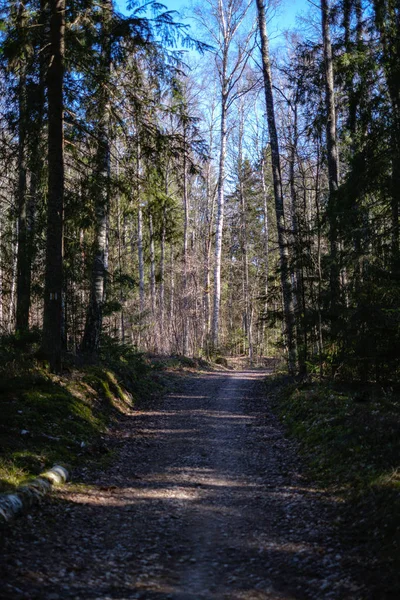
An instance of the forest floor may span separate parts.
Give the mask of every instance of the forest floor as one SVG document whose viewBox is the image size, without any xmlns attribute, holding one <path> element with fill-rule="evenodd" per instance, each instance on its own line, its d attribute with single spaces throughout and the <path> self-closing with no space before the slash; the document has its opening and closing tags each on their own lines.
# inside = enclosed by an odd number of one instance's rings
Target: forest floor
<svg viewBox="0 0 400 600">
<path fill-rule="evenodd" d="M 111 432 L 109 441 L 117 450 L 113 464 L 108 469 L 81 468 L 74 473 L 74 480 L 57 492 L 54 498 L 12 525 L 1 543 L 0 598 L 49 600 L 70 599 L 216 600 L 313 599 L 362 600 L 370 597 L 360 582 L 361 576 L 357 557 L 347 553 L 340 536 L 341 504 L 334 495 L 311 484 L 304 476 L 296 444 L 286 438 L 265 397 L 265 370 L 222 371 L 185 373 L 176 379 L 174 391 L 125 417 Z"/>
</svg>

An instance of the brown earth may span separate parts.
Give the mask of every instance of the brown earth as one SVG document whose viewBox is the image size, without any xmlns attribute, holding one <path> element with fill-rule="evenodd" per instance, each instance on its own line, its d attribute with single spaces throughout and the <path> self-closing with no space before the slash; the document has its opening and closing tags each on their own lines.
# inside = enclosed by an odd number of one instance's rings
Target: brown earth
<svg viewBox="0 0 400 600">
<path fill-rule="evenodd" d="M 340 507 L 328 492 L 312 487 L 302 476 L 295 445 L 286 440 L 278 423 L 268 407 L 264 384 L 265 372 L 248 370 L 239 372 L 226 371 L 188 375 L 179 385 L 181 390 L 153 403 L 151 408 L 135 412 L 111 435 L 109 443 L 118 447 L 116 462 L 107 472 L 83 470 L 74 476 L 84 485 L 67 485 L 57 494 L 56 501 L 49 502 L 13 524 L 2 540 L 1 582 L 0 598 L 57 600 L 62 599 L 125 600 L 137 598 L 148 600 L 303 600 L 359 600 L 369 597 L 352 577 L 356 568 L 341 547 L 338 532 Z"/>
</svg>

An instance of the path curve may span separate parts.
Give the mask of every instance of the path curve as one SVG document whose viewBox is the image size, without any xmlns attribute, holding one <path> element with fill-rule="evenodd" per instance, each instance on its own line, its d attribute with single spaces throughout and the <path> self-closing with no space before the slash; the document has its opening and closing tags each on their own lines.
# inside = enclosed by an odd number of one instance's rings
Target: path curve
<svg viewBox="0 0 400 600">
<path fill-rule="evenodd" d="M 168 395 L 149 410 L 137 411 L 123 429 L 116 432 L 120 448 L 115 465 L 106 473 L 82 473 L 87 489 L 61 492 L 59 503 L 44 505 L 40 519 L 21 520 L 3 542 L 1 576 L 3 587 L 0 598 L 51 600 L 125 600 L 137 598 L 145 600 L 336 600 L 362 599 L 362 591 L 351 581 L 350 568 L 335 536 L 336 506 L 330 496 L 306 483 L 302 477 L 295 446 L 286 440 L 278 423 L 268 407 L 264 386 L 265 372 L 249 371 L 203 373 L 181 382 L 180 391 Z"/>
</svg>

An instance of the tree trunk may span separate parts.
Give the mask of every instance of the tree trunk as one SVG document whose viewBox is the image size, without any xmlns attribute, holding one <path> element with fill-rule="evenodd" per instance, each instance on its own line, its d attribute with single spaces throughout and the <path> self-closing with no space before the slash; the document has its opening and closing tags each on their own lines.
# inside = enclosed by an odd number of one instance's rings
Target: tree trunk
<svg viewBox="0 0 400 600">
<path fill-rule="evenodd" d="M 107 269 L 106 259 L 107 255 L 108 213 L 107 204 L 101 204 L 98 202 L 96 206 L 96 229 L 95 254 L 92 267 L 90 297 L 81 349 L 85 353 L 95 355 L 99 347 L 102 329 L 103 315 L 103 305 L 105 297 L 105 281 Z"/>
<path fill-rule="evenodd" d="M 214 217 L 215 197 L 215 186 L 212 186 L 211 177 L 211 160 L 207 160 L 205 181 L 206 185 L 206 199 L 204 249 L 204 269 L 203 316 L 203 347 L 208 358 L 210 354 L 210 337 L 211 315 L 211 304 L 210 300 L 211 284 L 211 264 L 212 234 Z M 214 139 L 214 132 L 212 124 L 214 122 L 215 108 L 216 101 L 213 95 L 213 100 L 211 106 L 210 122 L 208 146 L 212 150 Z"/>
<path fill-rule="evenodd" d="M 251 362 L 253 357 L 252 329 L 251 316 L 252 309 L 251 305 L 249 291 L 249 276 L 248 253 L 247 208 L 247 204 L 245 192 L 244 179 L 243 143 L 244 129 L 244 119 L 243 106 L 241 103 L 240 110 L 239 134 L 238 145 L 238 162 L 239 184 L 239 190 L 241 210 L 241 240 L 242 250 L 243 272 L 242 276 L 243 280 L 244 310 L 244 323 L 245 335 L 247 339 L 248 352 L 248 356 Z"/>
<path fill-rule="evenodd" d="M 267 33 L 264 0 L 257 0 L 259 27 L 261 42 L 261 49 L 267 116 L 268 125 L 271 148 L 271 157 L 275 204 L 279 248 L 280 254 L 280 267 L 284 315 L 288 352 L 288 367 L 290 375 L 296 372 L 297 352 L 295 330 L 295 317 L 291 276 L 289 268 L 289 258 L 285 222 L 279 147 L 275 118 L 269 50 L 269 43 Z"/>
<path fill-rule="evenodd" d="M 318 285 L 317 300 L 318 326 L 318 343 L 319 365 L 319 369 L 320 379 L 322 379 L 323 373 L 323 341 L 322 318 L 322 313 L 321 309 L 323 300 L 322 299 L 322 275 L 321 252 L 321 224 L 319 199 L 320 179 L 320 148 L 321 144 L 319 139 L 317 146 L 317 151 L 316 164 L 317 166 L 315 178 L 315 197 L 316 219 L 317 241 L 316 239 L 317 247 L 317 269 Z"/>
<path fill-rule="evenodd" d="M 186 146 L 186 131 L 184 127 L 183 174 L 183 197 L 184 219 L 183 269 L 183 300 L 182 323 L 182 334 L 183 338 L 182 343 L 182 350 L 183 356 L 188 356 L 188 328 L 189 316 L 188 279 L 188 241 L 189 219 L 189 206 L 187 184 L 187 169 Z"/>
<path fill-rule="evenodd" d="M 227 129 L 226 125 L 227 111 L 226 105 L 227 101 L 227 92 L 223 90 L 221 96 L 221 115 L 220 138 L 220 154 L 219 163 L 217 203 L 218 203 L 216 228 L 215 247 L 214 284 L 213 320 L 212 321 L 212 345 L 214 351 L 218 349 L 219 341 L 219 321 L 221 298 L 221 271 L 222 249 L 223 224 L 224 218 L 224 192 L 225 170 L 227 135 Z"/>
<path fill-rule="evenodd" d="M 297 97 L 294 102 L 293 113 L 293 124 L 291 128 L 291 132 L 289 160 L 289 174 L 291 205 L 291 212 L 293 256 L 295 261 L 294 278 L 294 294 L 297 312 L 303 315 L 303 324 L 298 317 L 297 321 L 297 331 L 299 374 L 304 377 L 307 372 L 307 330 L 305 322 L 307 308 L 305 304 L 305 292 L 303 282 L 304 281 L 302 251 L 301 251 L 304 241 L 301 237 L 299 227 L 298 208 L 298 198 L 295 177 L 295 167 L 297 154 L 298 132 Z M 302 348 L 299 348 L 299 341 L 302 337 Z"/>
<path fill-rule="evenodd" d="M 46 44 L 45 27 L 47 19 L 45 0 L 40 0 L 40 7 L 39 26 L 41 30 L 36 50 L 39 56 L 37 93 L 28 97 L 26 86 L 26 64 L 21 65 L 20 70 L 19 93 L 19 122 L 18 126 L 19 134 L 18 171 L 19 175 L 18 190 L 18 213 L 19 223 L 18 227 L 19 235 L 18 249 L 17 284 L 16 330 L 20 332 L 29 330 L 29 315 L 31 303 L 31 294 L 32 264 L 34 253 L 35 214 L 39 196 L 41 196 L 40 187 L 40 182 L 43 171 L 44 162 L 42 142 L 45 101 L 45 75 L 47 67 L 45 54 L 42 50 Z M 30 172 L 30 188 L 28 194 L 27 185 L 27 172 Z M 29 121 L 29 133 L 27 126 L 32 110 L 35 116 Z M 21 13 L 21 27 L 25 18 Z"/>
<path fill-rule="evenodd" d="M 28 213 L 26 143 L 27 133 L 26 129 L 27 121 L 27 107 L 26 88 L 25 65 L 22 65 L 19 82 L 18 105 L 19 110 L 18 131 L 18 237 L 17 272 L 16 332 L 22 333 L 29 329 L 30 291 L 31 285 L 31 261 L 30 250 L 28 242 Z"/>
<path fill-rule="evenodd" d="M 124 265 L 123 263 L 122 248 L 125 247 L 126 233 L 125 229 L 126 225 L 126 219 L 121 224 L 121 206 L 120 197 L 118 193 L 117 198 L 117 229 L 118 251 L 118 270 L 121 277 Z M 119 339 L 123 344 L 125 341 L 125 330 L 124 307 L 125 300 L 122 279 L 120 281 L 120 290 L 119 295 L 121 308 L 119 317 Z M 118 174 L 118 162 L 117 164 L 117 176 Z"/>
<path fill-rule="evenodd" d="M 261 180 L 263 196 L 263 206 L 264 228 L 264 233 L 263 237 L 264 245 L 265 265 L 264 270 L 265 284 L 264 288 L 265 298 L 263 310 L 262 340 L 263 345 L 264 341 L 265 329 L 267 332 L 267 339 L 266 350 L 267 356 L 269 349 L 269 337 L 268 326 L 266 329 L 265 323 L 268 313 L 268 303 L 269 281 L 268 283 L 269 275 L 269 229 L 268 206 L 268 195 L 265 180 L 265 166 L 264 149 L 262 149 L 261 168 Z"/>
<path fill-rule="evenodd" d="M 335 335 L 340 297 L 340 271 L 339 258 L 338 227 L 335 201 L 339 183 L 339 162 L 337 142 L 335 97 L 334 84 L 333 59 L 329 25 L 330 11 L 328 0 L 321 0 L 322 30 L 324 53 L 326 97 L 325 95 L 326 113 L 327 161 L 328 162 L 329 194 L 328 212 L 330 229 L 329 233 L 330 253 L 330 281 L 331 303 L 331 321 L 332 333 Z"/>
<path fill-rule="evenodd" d="M 204 293 L 203 297 L 204 307 L 204 319 L 203 328 L 205 352 L 208 358 L 210 354 L 210 338 L 211 316 L 211 304 L 210 300 L 211 282 L 211 265 L 212 231 L 214 218 L 215 198 L 215 190 L 211 192 L 211 161 L 209 161 L 207 165 L 206 186 L 206 200 L 207 204 L 206 209 L 206 225 L 205 248 L 204 281 Z M 212 135 L 210 135 L 210 147 L 212 147 Z"/>
<path fill-rule="evenodd" d="M 142 209 L 139 199 L 138 214 L 137 228 L 138 242 L 138 253 L 139 275 L 139 308 L 141 316 L 144 311 L 145 307 L 145 294 L 144 271 L 144 263 L 143 240 L 143 216 Z"/>
<path fill-rule="evenodd" d="M 57 372 L 61 371 L 62 341 L 62 303 L 63 281 L 63 222 L 64 200 L 64 149 L 63 104 L 64 56 L 65 10 L 65 0 L 50 0 L 50 62 L 47 75 L 48 125 L 48 187 L 45 286 L 43 332 L 43 350 L 50 363 L 51 370 Z"/>
<path fill-rule="evenodd" d="M 152 314 L 155 318 L 156 302 L 156 293 L 155 270 L 155 254 L 154 237 L 153 218 L 151 212 L 149 214 L 149 226 L 150 248 L 150 282 L 151 304 Z"/>
<path fill-rule="evenodd" d="M 99 82 L 101 87 L 98 100 L 98 142 L 94 191 L 96 224 L 89 304 L 87 312 L 85 327 L 81 348 L 84 353 L 95 355 L 99 349 L 103 322 L 103 307 L 105 296 L 107 269 L 108 241 L 108 218 L 110 198 L 110 153 L 109 130 L 109 82 L 111 70 L 111 52 L 110 31 L 112 15 L 112 4 L 107 0 L 102 6 L 102 45 L 101 62 L 99 72 Z"/>
<path fill-rule="evenodd" d="M 2 215 L 0 211 L 0 336 L 3 332 L 4 327 L 4 307 L 3 300 L 4 302 L 3 289 L 3 254 L 2 250 L 3 242 L 3 228 Z"/>
<path fill-rule="evenodd" d="M 11 277 L 10 296 L 8 316 L 8 332 L 11 334 L 13 330 L 14 321 L 15 317 L 15 307 L 17 280 L 17 272 L 18 250 L 18 242 L 19 238 L 18 231 L 18 219 L 15 225 L 15 237 L 12 243 L 12 262 Z"/>
<path fill-rule="evenodd" d="M 170 249 L 170 295 L 169 318 L 169 330 L 170 350 L 172 347 L 172 333 L 174 325 L 175 319 L 175 270 L 174 251 L 174 247 L 171 242 Z"/>
<path fill-rule="evenodd" d="M 161 351 L 164 352 L 166 347 L 165 340 L 165 259 L 166 237 L 166 223 L 165 206 L 163 207 L 162 222 L 161 247 L 160 262 L 160 341 Z M 166 181 L 166 192 L 168 195 L 168 184 Z"/>
</svg>

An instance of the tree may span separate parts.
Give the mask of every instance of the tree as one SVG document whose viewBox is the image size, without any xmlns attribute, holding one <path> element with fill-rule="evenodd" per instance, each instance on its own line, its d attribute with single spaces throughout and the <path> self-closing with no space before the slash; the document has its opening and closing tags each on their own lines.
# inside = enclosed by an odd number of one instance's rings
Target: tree
<svg viewBox="0 0 400 600">
<path fill-rule="evenodd" d="M 47 75 L 48 125 L 48 184 L 46 262 L 43 327 L 43 350 L 50 363 L 51 369 L 56 372 L 61 371 L 63 336 L 63 229 L 64 195 L 64 108 L 63 93 L 64 71 L 65 0 L 50 0 L 49 53 L 50 59 Z"/>
<path fill-rule="evenodd" d="M 94 244 L 94 254 L 91 279 L 90 297 L 81 349 L 84 353 L 94 354 L 98 351 L 102 329 L 103 317 L 103 306 L 105 298 L 106 274 L 107 274 L 108 218 L 110 207 L 110 84 L 112 53 L 112 22 L 113 10 L 112 3 L 107 0 L 102 4 L 101 31 L 99 65 L 96 75 L 96 82 L 98 86 L 98 92 L 95 96 L 97 102 L 96 127 L 97 148 L 96 165 L 93 183 L 93 194 L 95 202 L 95 208 L 96 228 Z"/>
<path fill-rule="evenodd" d="M 268 125 L 271 149 L 271 160 L 273 179 L 276 217 L 277 222 L 280 258 L 281 279 L 285 320 L 288 351 L 288 367 L 291 374 L 295 373 L 297 360 L 297 352 L 295 330 L 295 318 L 292 283 L 289 265 L 288 244 L 285 221 L 279 146 L 275 117 L 271 70 L 269 52 L 269 43 L 267 34 L 265 6 L 263 0 L 257 0 L 258 20 L 261 43 L 261 52 Z"/>
<path fill-rule="evenodd" d="M 326 94 L 325 98 L 326 108 L 326 128 L 327 154 L 329 185 L 329 211 L 328 209 L 330 228 L 330 280 L 331 302 L 331 311 L 332 327 L 335 328 L 338 315 L 340 296 L 340 275 L 338 229 L 337 221 L 336 200 L 339 184 L 339 160 L 336 127 L 336 115 L 334 81 L 332 48 L 329 23 L 330 17 L 330 12 L 329 5 L 327 0 L 321 0 L 321 15 L 324 56 L 325 74 L 325 82 Z"/>
<path fill-rule="evenodd" d="M 212 323 L 212 344 L 214 349 L 218 349 L 219 339 L 220 312 L 221 298 L 221 265 L 224 211 L 224 195 L 225 169 L 227 145 L 227 120 L 228 112 L 237 96 L 238 90 L 237 86 L 249 58 L 251 44 L 254 32 L 251 27 L 241 35 L 242 30 L 246 24 L 245 20 L 251 6 L 251 2 L 245 1 L 238 2 L 234 0 L 207 0 L 208 8 L 206 13 L 203 8 L 197 10 L 197 16 L 202 26 L 208 33 L 215 47 L 215 64 L 220 86 L 220 125 L 219 136 L 220 140 L 217 193 L 217 211 L 215 245 L 213 318 Z"/>
</svg>

